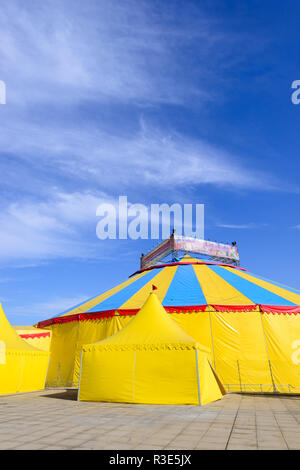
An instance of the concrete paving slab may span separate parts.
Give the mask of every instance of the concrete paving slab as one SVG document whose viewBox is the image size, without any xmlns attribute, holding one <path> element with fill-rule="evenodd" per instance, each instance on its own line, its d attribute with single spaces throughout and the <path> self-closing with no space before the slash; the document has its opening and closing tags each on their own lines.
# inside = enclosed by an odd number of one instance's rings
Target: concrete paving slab
<svg viewBox="0 0 300 470">
<path fill-rule="evenodd" d="M 47 391 L 0 397 L 0 449 L 51 449 L 55 450 L 66 449 L 99 449 L 174 450 L 201 449 L 214 450 L 229 449 L 300 449 L 300 397 L 267 395 L 263 396 L 228 394 L 222 400 L 202 407 L 192 406 L 134 405 L 128 404 L 76 402 L 76 390 L 45 390 Z"/>
</svg>

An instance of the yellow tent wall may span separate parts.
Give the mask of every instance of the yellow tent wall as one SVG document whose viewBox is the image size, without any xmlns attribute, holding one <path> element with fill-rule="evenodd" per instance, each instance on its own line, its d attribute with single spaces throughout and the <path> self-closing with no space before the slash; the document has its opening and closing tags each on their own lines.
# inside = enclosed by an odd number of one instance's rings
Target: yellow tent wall
<svg viewBox="0 0 300 470">
<path fill-rule="evenodd" d="M 200 393 L 200 402 L 198 387 L 196 349 L 190 350 L 160 350 L 100 351 L 84 351 L 82 358 L 82 370 L 80 382 L 79 400 L 88 401 L 98 401 L 155 404 L 182 404 L 203 405 L 222 398 L 223 394 L 214 375 L 206 355 L 198 353 L 198 365 Z"/>
<path fill-rule="evenodd" d="M 79 400 L 159 404 L 186 404 L 203 405 L 212 401 L 222 398 L 224 391 L 213 371 L 208 360 L 208 351 L 180 328 L 167 314 L 154 293 L 152 293 L 138 314 L 120 331 L 104 341 L 93 344 L 83 346 L 82 355 L 79 394 Z"/>
<path fill-rule="evenodd" d="M 271 367 L 272 380 L 277 391 L 281 392 L 285 392 L 287 388 L 287 384 L 294 384 L 298 388 L 297 392 L 300 393 L 300 340 L 299 315 L 263 315 L 262 322 L 266 337 L 266 344 L 267 352 Z M 290 391 L 296 391 L 292 389 Z"/>
<path fill-rule="evenodd" d="M 36 349 L 21 339 L 6 318 L 1 305 L 0 306 L 0 395 L 38 390 L 44 389 L 47 370 L 49 359 L 49 353 Z"/>
<path fill-rule="evenodd" d="M 51 332 L 43 329 L 36 328 L 32 326 L 13 326 L 13 327 L 20 337 L 29 344 L 33 346 L 38 349 L 45 351 L 50 351 L 51 336 Z"/>
<path fill-rule="evenodd" d="M 50 326 L 52 334 L 51 346 L 50 348 L 51 356 L 47 378 L 47 386 L 57 387 L 64 386 L 78 386 L 80 363 L 82 345 L 95 342 L 105 339 L 119 331 L 133 318 L 129 316 L 113 316 L 115 317 L 104 319 L 87 321 L 73 322 L 55 325 Z"/>
<path fill-rule="evenodd" d="M 259 311 L 231 312 L 218 312 L 211 308 L 204 312 L 190 312 L 169 314 L 172 319 L 187 333 L 192 336 L 200 343 L 209 348 L 211 352 L 209 357 L 226 389 L 230 391 L 254 391 L 273 392 L 275 385 L 276 390 L 286 393 L 300 393 L 300 315 L 268 314 Z M 51 346 L 51 358 L 47 383 L 52 386 L 78 386 L 80 359 L 82 345 L 102 340 L 118 331 L 130 321 L 132 317 L 116 315 L 111 318 L 70 322 L 51 326 L 53 338 Z"/>
</svg>

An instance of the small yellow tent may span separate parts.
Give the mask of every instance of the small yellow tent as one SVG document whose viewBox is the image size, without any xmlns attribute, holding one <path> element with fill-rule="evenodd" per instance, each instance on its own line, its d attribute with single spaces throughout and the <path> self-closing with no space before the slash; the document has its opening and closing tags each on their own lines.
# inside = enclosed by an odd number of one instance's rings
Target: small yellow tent
<svg viewBox="0 0 300 470">
<path fill-rule="evenodd" d="M 105 340 L 92 344 L 84 345 L 82 350 L 80 379 L 78 395 L 78 400 L 138 403 L 151 404 L 186 404 L 203 405 L 221 398 L 225 393 L 223 388 L 208 360 L 209 350 L 200 344 L 180 328 L 168 315 L 155 294 L 151 293 L 139 312 L 122 330 Z"/>
<path fill-rule="evenodd" d="M 33 391 L 44 389 L 45 381 L 49 358 L 49 353 L 44 351 L 38 350 L 21 339 L 8 321 L 0 303 L 0 395 L 13 393 Z"/>
</svg>

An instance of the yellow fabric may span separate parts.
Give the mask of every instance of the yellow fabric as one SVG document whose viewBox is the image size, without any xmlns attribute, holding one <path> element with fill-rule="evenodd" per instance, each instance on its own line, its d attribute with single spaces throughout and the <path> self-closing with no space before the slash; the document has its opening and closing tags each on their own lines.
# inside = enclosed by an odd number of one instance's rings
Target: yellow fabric
<svg viewBox="0 0 300 470">
<path fill-rule="evenodd" d="M 47 386 L 72 386 L 77 387 L 78 383 L 80 364 L 80 360 L 82 345 L 91 342 L 100 341 L 117 332 L 132 319 L 128 316 L 116 316 L 106 319 L 84 321 L 55 325 L 51 326 L 52 330 L 53 340 L 51 343 L 51 356 L 47 378 Z"/>
<path fill-rule="evenodd" d="M 197 258 L 194 258 L 187 254 L 185 255 L 184 255 L 182 259 L 179 262 L 179 264 L 184 263 L 190 263 L 202 261 Z"/>
<path fill-rule="evenodd" d="M 167 270 L 163 270 L 155 276 L 155 281 L 152 279 L 134 295 L 119 308 L 124 309 L 133 309 L 140 308 L 141 305 L 143 305 L 147 298 L 151 289 L 153 283 L 159 285 L 159 288 L 156 292 L 158 299 L 162 302 L 165 296 L 174 276 L 178 266 L 170 266 Z"/>
<path fill-rule="evenodd" d="M 78 336 L 79 322 L 71 322 L 63 324 L 51 326 L 52 336 L 50 351 L 50 360 L 46 385 L 49 387 L 55 386 L 59 387 L 64 386 L 73 386 L 74 362 L 77 340 Z"/>
<path fill-rule="evenodd" d="M 290 301 L 296 305 L 300 305 L 300 295 L 290 291 L 289 288 L 283 288 L 275 285 L 270 282 L 265 281 L 239 270 L 226 267 L 225 269 L 232 272 L 238 276 L 243 278 L 269 291 Z"/>
<path fill-rule="evenodd" d="M 78 386 L 79 370 L 82 345 L 99 341 L 109 337 L 122 329 L 125 325 L 129 323 L 133 317 L 129 316 L 119 316 L 117 315 L 112 318 L 77 322 L 73 322 L 65 324 L 51 325 L 53 337 L 51 344 L 51 356 L 47 380 L 47 386 Z M 210 350 L 208 356 L 211 362 L 213 361 L 209 312 L 195 312 L 193 313 L 180 314 L 174 313 L 169 315 L 172 320 L 189 335 L 194 337 L 204 346 Z"/>
<path fill-rule="evenodd" d="M 123 329 L 112 336 L 100 342 L 84 346 L 83 349 L 85 351 L 93 349 L 117 350 L 118 349 L 136 349 L 137 345 L 143 349 L 193 349 L 197 348 L 206 352 L 210 352 L 205 347 L 195 341 L 195 339 L 182 330 L 171 318 L 166 312 L 154 292 L 152 292 L 141 309 Z"/>
<path fill-rule="evenodd" d="M 209 403 L 217 399 L 221 399 L 224 394 L 226 393 L 219 379 L 216 375 L 212 368 L 210 363 L 206 358 L 202 357 L 200 361 L 198 358 L 199 370 L 200 393 L 201 399 L 201 404 L 204 405 Z M 201 380 L 202 377 L 205 380 Z"/>
<path fill-rule="evenodd" d="M 204 295 L 206 299 L 207 304 L 226 305 L 248 305 L 253 304 L 253 302 L 232 286 L 232 285 L 222 278 L 206 265 L 194 265 L 193 267 L 198 280 L 201 287 Z M 238 271 L 237 269 L 234 271 Z"/>
<path fill-rule="evenodd" d="M 84 345 L 82 349 L 82 357 L 79 394 L 79 400 L 98 401 L 111 401 L 135 403 L 178 404 L 204 404 L 221 398 L 224 392 L 220 386 L 208 362 L 208 350 L 180 328 L 165 311 L 155 294 L 151 293 L 140 311 L 122 330 L 105 340 L 92 344 Z M 198 372 L 199 374 L 200 394 L 202 389 L 205 398 L 199 402 Z"/>
<path fill-rule="evenodd" d="M 261 325 L 260 312 L 211 312 L 213 337 L 214 339 L 215 368 L 223 384 L 233 385 L 246 384 L 250 385 L 257 384 L 264 384 L 263 391 L 268 391 L 272 383 L 269 370 L 268 359 L 262 327 Z M 241 389 L 238 385 L 235 390 Z"/>
<path fill-rule="evenodd" d="M 264 314 L 257 311 L 251 312 L 199 312 L 171 315 L 172 319 L 183 329 L 201 343 L 211 349 L 211 362 L 223 384 L 231 391 L 246 391 L 273 392 L 273 382 L 278 390 L 287 393 L 300 392 L 300 315 Z"/>
<path fill-rule="evenodd" d="M 87 322 L 79 322 L 78 338 L 76 344 L 75 361 L 73 377 L 74 386 L 78 386 L 79 375 L 82 346 L 87 343 L 100 341 L 116 333 L 122 329 L 132 318 L 128 316 L 115 316 L 108 319 L 99 320 L 95 320 Z"/>
<path fill-rule="evenodd" d="M 34 338 L 21 338 L 26 342 L 34 347 L 43 351 L 49 352 L 50 350 L 51 337 L 38 337 Z"/>
<path fill-rule="evenodd" d="M 98 296 L 93 298 L 77 307 L 75 307 L 62 316 L 67 316 L 86 312 L 106 299 L 134 282 L 145 275 L 148 272 L 144 272 L 140 273 L 130 278 L 126 281 L 120 284 L 106 292 Z"/>
<path fill-rule="evenodd" d="M 38 337 L 32 338 L 24 338 L 23 336 L 22 340 L 23 340 L 32 346 L 38 349 L 49 352 L 50 351 L 51 335 L 51 331 L 49 331 L 42 329 L 36 328 L 32 326 L 13 326 L 13 327 L 20 337 L 22 335 L 36 334 L 48 332 L 49 336 Z"/>
<path fill-rule="evenodd" d="M 294 392 L 293 388 L 298 387 L 300 393 L 300 330 L 299 315 L 280 315 L 266 314 L 262 316 L 264 332 L 265 331 L 267 347 L 273 379 L 276 387 L 278 391 L 285 391 L 286 387 L 279 386 L 279 384 L 291 386 L 290 392 Z"/>
<path fill-rule="evenodd" d="M 38 350 L 21 339 L 6 318 L 1 305 L 0 306 L 0 395 L 7 394 L 40 390 L 44 388 L 49 358 L 49 353 Z"/>
<path fill-rule="evenodd" d="M 83 354 L 82 361 L 80 386 L 79 399 L 87 401 L 107 401 L 132 402 L 133 393 L 133 389 L 132 385 L 133 381 L 134 361 L 134 351 L 102 351 L 99 355 L 99 351 L 92 351 L 87 354 Z M 116 367 L 113 367 L 114 363 Z"/>
<path fill-rule="evenodd" d="M 208 352 L 208 356 L 211 363 L 213 363 L 214 358 L 213 353 L 213 345 L 211 333 L 210 322 L 210 312 L 191 312 L 189 313 L 174 313 L 170 314 L 170 318 L 183 330 L 191 336 L 195 338 L 200 344 L 207 348 Z"/>
<path fill-rule="evenodd" d="M 261 314 L 260 312 L 207 312 L 175 313 L 169 314 L 170 319 L 202 345 L 210 349 L 208 357 L 223 384 L 232 391 L 273 391 L 268 352 L 270 356 L 271 366 L 276 384 L 286 384 L 291 386 L 283 388 L 285 392 L 300 392 L 294 387 L 300 387 L 299 379 L 300 349 L 300 315 Z M 83 344 L 100 341 L 120 330 L 131 321 L 132 317 L 128 316 L 116 316 L 112 318 L 70 323 L 63 325 L 56 325 L 52 326 L 53 336 L 51 351 L 51 358 L 47 383 L 55 386 L 78 385 L 81 349 Z"/>
<path fill-rule="evenodd" d="M 155 351 L 136 351 L 134 393 L 134 397 L 133 402 L 139 403 L 164 404 L 199 404 L 197 376 L 197 368 L 195 358 L 195 350 L 159 350 Z M 213 397 L 212 401 L 217 398 Z"/>
</svg>

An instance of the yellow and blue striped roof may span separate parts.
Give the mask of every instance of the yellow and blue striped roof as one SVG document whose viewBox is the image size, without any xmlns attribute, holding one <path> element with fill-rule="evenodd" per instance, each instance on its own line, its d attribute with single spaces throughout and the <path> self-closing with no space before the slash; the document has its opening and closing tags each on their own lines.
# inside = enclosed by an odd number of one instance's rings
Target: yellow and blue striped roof
<svg viewBox="0 0 300 470">
<path fill-rule="evenodd" d="M 62 313 L 62 316 L 118 310 L 140 309 L 154 285 L 158 288 L 156 292 L 159 299 L 164 307 L 183 307 L 208 305 L 235 306 L 267 305 L 274 306 L 300 306 L 300 291 L 285 286 L 233 266 L 204 262 L 186 255 L 177 263 L 153 267 L 135 274 L 125 281 L 107 292 L 87 300 Z"/>
</svg>

